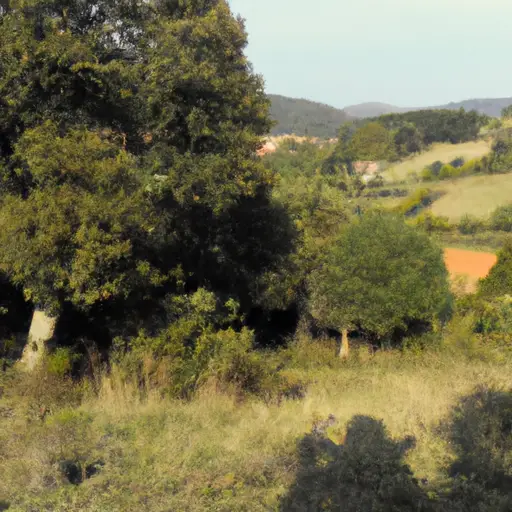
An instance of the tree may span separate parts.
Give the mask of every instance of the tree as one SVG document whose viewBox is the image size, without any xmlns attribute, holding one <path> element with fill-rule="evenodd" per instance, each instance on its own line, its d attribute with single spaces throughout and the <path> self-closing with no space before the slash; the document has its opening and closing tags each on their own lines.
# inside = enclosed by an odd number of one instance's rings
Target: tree
<svg viewBox="0 0 512 512">
<path fill-rule="evenodd" d="M 490 298 L 497 298 L 506 295 L 512 295 L 512 240 L 507 240 L 503 248 L 499 251 L 497 263 L 491 270 L 488 276 L 479 282 L 479 293 L 485 297 Z"/>
<path fill-rule="evenodd" d="M 23 287 L 26 298 L 36 305 L 36 317 L 40 330 L 33 324 L 31 335 L 36 346 L 25 351 L 25 361 L 32 367 L 44 348 L 45 338 L 51 337 L 63 302 L 69 301 L 82 308 L 117 297 L 129 295 L 135 288 L 142 288 L 150 282 L 159 283 L 164 279 L 145 257 L 145 248 L 156 220 L 142 192 L 135 159 L 118 144 L 99 134 L 82 129 L 73 129 L 61 137 L 54 123 L 48 122 L 40 127 L 25 132 L 16 147 L 13 159 L 19 165 L 16 170 L 31 187 L 24 197 L 13 194 L 5 196 L 2 206 L 0 220 L 0 261 L 15 284 Z"/>
<path fill-rule="evenodd" d="M 395 158 L 393 139 L 391 133 L 383 126 L 376 122 L 371 122 L 358 129 L 354 135 L 350 143 L 349 148 L 353 160 L 391 160 Z"/>
<path fill-rule="evenodd" d="M 248 309 L 258 291 L 260 276 L 276 267 L 292 246 L 293 230 L 284 211 L 271 200 L 274 176 L 255 155 L 271 125 L 262 79 L 254 73 L 244 54 L 247 39 L 242 21 L 233 17 L 225 0 L 193 0 L 186 2 L 103 0 L 86 5 L 80 0 L 34 0 L 29 4 L 15 0 L 0 21 L 0 138 L 2 219 L 12 219 L 2 236 L 3 261 L 11 278 L 24 287 L 26 294 L 48 319 L 44 338 L 52 334 L 55 314 L 68 302 L 85 309 L 119 299 L 137 296 L 150 297 L 191 292 L 202 287 L 237 298 Z M 158 293 L 146 293 L 148 288 L 161 287 Z M 16 253 L 25 257 L 15 262 Z"/>
<path fill-rule="evenodd" d="M 512 205 L 509 204 L 498 207 L 491 215 L 490 222 L 490 226 L 492 230 L 499 231 L 512 232 Z"/>
<path fill-rule="evenodd" d="M 394 134 L 394 141 L 397 154 L 403 157 L 413 153 L 419 153 L 423 148 L 423 141 L 422 134 L 414 124 L 410 123 L 406 123 Z"/>
<path fill-rule="evenodd" d="M 449 291 L 447 273 L 441 250 L 431 242 L 428 236 L 405 224 L 402 218 L 375 213 L 367 216 L 349 226 L 341 236 L 327 251 L 322 265 L 312 275 L 309 283 L 310 299 L 310 309 L 313 315 L 322 325 L 339 330 L 344 334 L 339 357 L 347 358 L 348 354 L 348 329 L 360 328 L 373 333 L 381 338 L 392 333 L 395 329 L 406 328 L 410 321 L 430 321 L 445 307 Z"/>
</svg>

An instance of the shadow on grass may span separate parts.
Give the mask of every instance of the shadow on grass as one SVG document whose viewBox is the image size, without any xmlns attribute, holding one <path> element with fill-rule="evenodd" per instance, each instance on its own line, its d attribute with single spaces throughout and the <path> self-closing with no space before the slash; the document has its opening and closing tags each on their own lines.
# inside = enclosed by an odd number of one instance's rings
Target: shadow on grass
<svg viewBox="0 0 512 512">
<path fill-rule="evenodd" d="M 313 429 L 313 433 L 303 437 L 298 444 L 299 464 L 295 482 L 281 502 L 280 512 L 342 511 L 347 512 L 435 512 L 512 512 L 512 392 L 487 388 L 479 388 L 472 394 L 461 399 L 438 429 L 436 433 L 448 443 L 455 458 L 447 469 L 448 482 L 438 489 L 431 488 L 429 493 L 422 489 L 404 460 L 406 452 L 416 445 L 413 437 L 398 442 L 390 438 L 382 422 L 367 416 L 355 416 L 348 424 L 345 442 L 339 446 L 324 435 L 323 430 Z"/>
<path fill-rule="evenodd" d="M 461 399 L 453 409 L 447 421 L 441 425 L 440 433 L 450 444 L 457 459 L 447 468 L 453 484 L 449 499 L 453 510 L 470 511 L 512 511 L 512 392 L 487 388 L 479 388 L 472 394 Z"/>
<path fill-rule="evenodd" d="M 382 422 L 367 416 L 355 416 L 348 425 L 345 443 L 339 446 L 321 434 L 310 434 L 301 439 L 298 445 L 300 464 L 295 483 L 282 501 L 280 509 L 282 512 L 337 511 L 352 512 L 361 511 L 423 511 L 430 510 L 427 497 L 412 474 L 410 469 L 404 462 L 405 453 L 415 445 L 415 439 L 410 437 L 398 442 L 390 438 Z"/>
</svg>

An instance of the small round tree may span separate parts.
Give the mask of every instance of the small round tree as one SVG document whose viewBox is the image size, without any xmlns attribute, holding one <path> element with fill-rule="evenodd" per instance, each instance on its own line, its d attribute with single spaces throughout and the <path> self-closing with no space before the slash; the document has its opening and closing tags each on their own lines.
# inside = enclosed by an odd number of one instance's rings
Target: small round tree
<svg viewBox="0 0 512 512">
<path fill-rule="evenodd" d="M 320 268 L 313 272 L 309 280 L 310 312 L 324 326 L 340 330 L 343 336 L 340 357 L 348 358 L 348 330 L 352 328 L 362 328 L 383 338 L 397 328 L 405 328 L 408 322 L 415 320 L 430 321 L 445 308 L 449 294 L 449 286 L 441 249 L 432 243 L 428 236 L 405 224 L 401 217 L 374 213 L 362 218 L 348 227 L 339 239 L 335 241 L 327 252 Z"/>
</svg>

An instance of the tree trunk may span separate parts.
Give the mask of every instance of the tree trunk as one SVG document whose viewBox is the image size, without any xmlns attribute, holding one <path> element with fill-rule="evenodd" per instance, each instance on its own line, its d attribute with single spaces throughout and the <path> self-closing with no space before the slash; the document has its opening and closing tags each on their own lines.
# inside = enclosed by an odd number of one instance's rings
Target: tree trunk
<svg viewBox="0 0 512 512">
<path fill-rule="evenodd" d="M 348 329 L 342 329 L 342 337 L 340 349 L 339 354 L 339 358 L 343 360 L 347 360 L 349 357 L 349 346 Z"/>
<path fill-rule="evenodd" d="M 49 315 L 43 310 L 37 308 L 34 310 L 29 333 L 27 343 L 24 349 L 21 361 L 22 364 L 27 370 L 32 371 L 42 359 L 46 351 L 46 347 L 47 343 L 54 335 L 57 318 Z"/>
</svg>

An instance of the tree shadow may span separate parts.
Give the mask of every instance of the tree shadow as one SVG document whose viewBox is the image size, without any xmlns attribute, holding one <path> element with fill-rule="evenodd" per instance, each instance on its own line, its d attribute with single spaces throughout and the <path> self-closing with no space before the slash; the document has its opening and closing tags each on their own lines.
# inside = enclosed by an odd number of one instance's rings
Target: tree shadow
<svg viewBox="0 0 512 512">
<path fill-rule="evenodd" d="M 448 472 L 453 484 L 450 497 L 453 510 L 483 510 L 487 511 L 512 510 L 512 392 L 481 387 L 472 394 L 461 399 L 453 409 L 448 419 L 441 426 L 441 434 L 450 444 L 456 456 L 456 460 L 449 466 Z"/>
<path fill-rule="evenodd" d="M 367 416 L 356 416 L 349 422 L 344 444 L 338 445 L 327 438 L 322 432 L 317 430 L 301 439 L 298 444 L 299 466 L 295 482 L 288 493 L 282 500 L 280 506 L 280 512 L 332 511 L 355 512 L 427 511 L 431 510 L 428 498 L 415 479 L 409 466 L 403 462 L 407 451 L 415 446 L 415 438 L 408 437 L 401 441 L 395 441 L 390 438 L 382 422 Z"/>
</svg>

